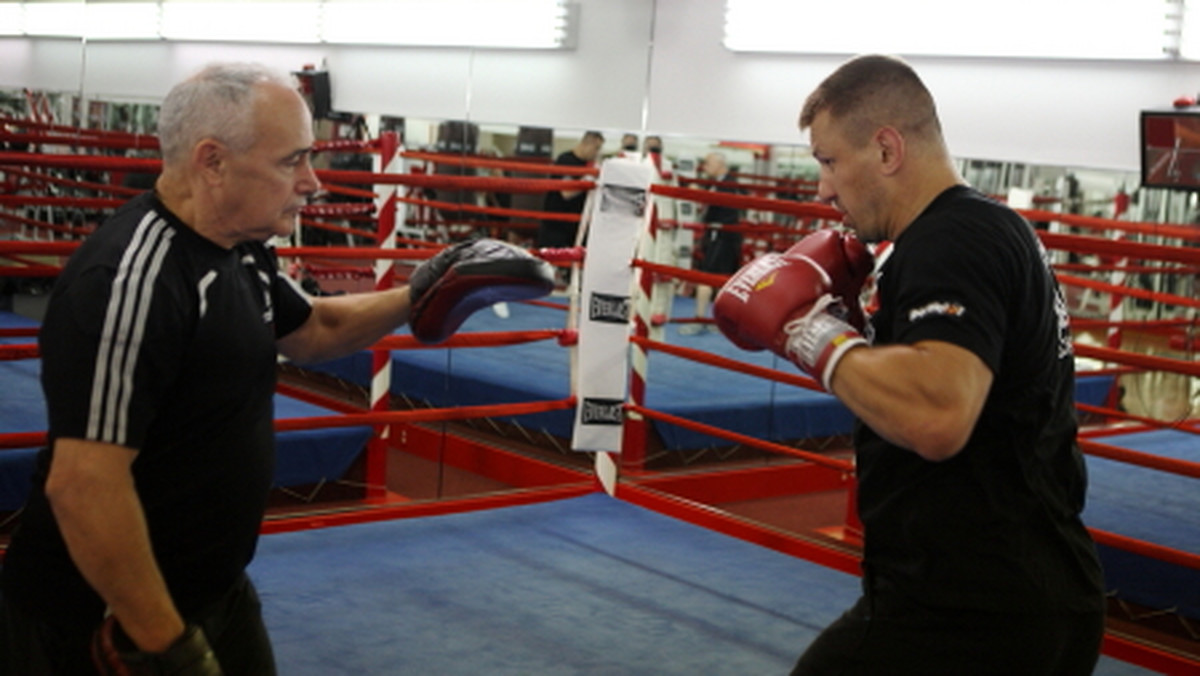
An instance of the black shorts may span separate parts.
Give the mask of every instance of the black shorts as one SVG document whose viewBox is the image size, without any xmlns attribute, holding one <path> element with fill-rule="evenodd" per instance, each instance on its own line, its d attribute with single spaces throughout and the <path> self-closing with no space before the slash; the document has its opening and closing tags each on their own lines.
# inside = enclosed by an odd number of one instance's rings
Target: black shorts
<svg viewBox="0 0 1200 676">
<path fill-rule="evenodd" d="M 18 609 L 0 599 L 0 675 L 22 676 L 38 674 L 83 674 L 94 673 L 90 656 L 90 640 L 95 627 L 91 622 L 68 627 L 58 627 L 30 618 Z M 185 618 L 185 622 L 201 626 L 225 673 L 259 676 L 272 676 L 276 673 L 273 653 L 261 613 L 261 605 L 256 590 L 245 575 L 217 601 Z"/>
<path fill-rule="evenodd" d="M 1104 627 L 1103 613 L 1048 615 L 1010 615 L 959 611 L 943 612 L 916 609 L 872 617 L 865 597 L 822 632 L 801 656 L 791 676 L 908 676 L 960 676 L 966 674 L 974 676 L 1090 676 L 1098 660 Z"/>
<path fill-rule="evenodd" d="M 697 267 L 700 271 L 717 274 L 734 274 L 741 266 L 741 253 L 743 238 L 742 233 L 710 226 L 705 229 L 701 245 L 702 257 Z"/>
</svg>

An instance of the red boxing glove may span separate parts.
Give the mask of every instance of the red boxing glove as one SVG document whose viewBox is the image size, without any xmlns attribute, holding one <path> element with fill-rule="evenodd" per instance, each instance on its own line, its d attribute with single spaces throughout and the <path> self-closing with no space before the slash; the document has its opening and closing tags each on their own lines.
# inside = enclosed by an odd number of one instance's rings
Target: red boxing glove
<svg viewBox="0 0 1200 676">
<path fill-rule="evenodd" d="M 475 311 L 499 302 L 525 300 L 547 295 L 554 289 L 554 271 L 550 264 L 533 256 L 519 247 L 495 239 L 481 239 L 460 243 L 446 248 L 414 270 L 409 283 L 411 308 L 409 322 L 413 336 L 423 343 L 432 344 L 444 341 Z"/>
<path fill-rule="evenodd" d="M 860 295 L 863 287 L 874 266 L 873 256 L 856 236 L 833 230 L 821 230 L 802 239 L 784 253 L 789 256 L 806 255 L 831 276 L 830 293 L 840 301 L 846 312 L 845 319 L 860 332 L 866 328 L 866 318 L 861 306 Z"/>
<path fill-rule="evenodd" d="M 852 321 L 865 324 L 857 295 L 871 268 L 871 257 L 857 240 L 832 231 L 822 231 L 803 240 L 783 254 L 766 254 L 739 270 L 719 291 L 714 302 L 713 311 L 718 327 L 737 346 L 751 350 L 768 349 L 792 361 L 817 379 L 828 391 L 836 364 L 851 347 L 868 344 Z"/>
</svg>

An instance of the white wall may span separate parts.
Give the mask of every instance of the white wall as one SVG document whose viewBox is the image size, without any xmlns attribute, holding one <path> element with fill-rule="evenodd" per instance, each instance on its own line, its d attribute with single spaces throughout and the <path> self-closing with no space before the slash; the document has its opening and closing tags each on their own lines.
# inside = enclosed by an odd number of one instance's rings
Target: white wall
<svg viewBox="0 0 1200 676">
<path fill-rule="evenodd" d="M 581 0 L 578 49 L 560 51 L 518 50 L 419 49 L 352 46 L 88 41 L 84 60 L 78 40 L 0 38 L 0 86 L 83 92 L 88 98 L 160 99 L 175 82 L 211 60 L 257 61 L 286 70 L 299 70 L 304 64 L 325 65 L 330 71 L 335 109 L 413 117 L 448 118 L 583 129 L 596 126 L 613 129 L 640 128 L 644 102 L 652 3 L 646 0 Z"/>
<path fill-rule="evenodd" d="M 244 45 L 213 43 L 87 43 L 85 59 L 77 41 L 0 38 L 0 86 L 83 92 L 89 98 L 158 99 L 172 83 L 212 59 L 257 60 L 292 71 L 308 63 L 329 67 L 335 109 L 421 118 L 465 118 L 487 123 L 526 124 L 573 130 L 596 128 L 617 131 L 642 128 L 649 63 L 648 130 L 662 135 L 793 144 L 805 142 L 794 124 L 803 97 L 845 57 L 731 53 L 721 45 L 724 0 L 581 0 L 578 49 L 556 52 L 327 46 Z M 936 95 L 952 152 L 959 156 L 1043 164 L 1131 170 L 1138 166 L 1136 115 L 1140 109 L 1167 106 L 1176 96 L 1200 92 L 1200 64 L 923 58 L 911 60 Z M 797 39 L 812 30 L 850 30 L 854 27 L 796 26 Z"/>
<path fill-rule="evenodd" d="M 1143 108 L 1166 107 L 1178 96 L 1200 92 L 1200 64 L 915 58 L 910 60 L 934 94 L 952 152 L 957 156 L 1096 168 L 1135 169 L 1139 163 L 1137 113 Z M 804 141 L 795 128 L 800 104 L 809 91 L 845 58 L 732 53 L 722 47 L 723 4 L 721 0 L 657 0 L 650 126 L 683 134 L 783 143 Z M 854 26 L 812 26 L 795 26 L 798 42 L 809 31 L 854 30 Z"/>
</svg>

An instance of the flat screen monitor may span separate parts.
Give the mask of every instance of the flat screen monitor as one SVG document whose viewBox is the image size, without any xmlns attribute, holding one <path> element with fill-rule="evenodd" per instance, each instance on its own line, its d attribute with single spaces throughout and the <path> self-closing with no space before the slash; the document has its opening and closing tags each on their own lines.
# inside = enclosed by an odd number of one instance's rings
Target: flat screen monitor
<svg viewBox="0 0 1200 676">
<path fill-rule="evenodd" d="M 1141 181 L 1143 187 L 1168 188 L 1190 190 L 1200 190 L 1200 107 L 1158 111 L 1141 111 L 1140 118 L 1141 159 Z"/>
</svg>

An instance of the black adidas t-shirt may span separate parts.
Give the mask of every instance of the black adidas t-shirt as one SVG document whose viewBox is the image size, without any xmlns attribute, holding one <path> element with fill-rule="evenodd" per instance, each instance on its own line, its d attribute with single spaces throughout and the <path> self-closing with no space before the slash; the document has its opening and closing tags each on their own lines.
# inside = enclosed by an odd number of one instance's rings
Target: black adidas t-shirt
<svg viewBox="0 0 1200 676">
<path fill-rule="evenodd" d="M 955 344 L 977 354 L 995 376 L 977 425 L 962 452 L 945 462 L 933 463 L 888 442 L 861 423 L 855 432 L 860 514 L 865 526 L 864 581 L 873 591 L 931 607 L 1019 613 L 1048 613 L 1103 610 L 1102 577 L 1094 547 L 1080 520 L 1086 486 L 1086 469 L 1076 443 L 1073 360 L 1066 308 L 1033 229 L 1017 213 L 969 188 L 960 185 L 946 190 L 900 235 L 878 276 L 879 310 L 871 320 L 876 345 L 936 340 Z"/>
<path fill-rule="evenodd" d="M 276 339 L 299 327 L 311 313 L 310 303 L 278 270 L 274 253 L 258 242 L 225 249 L 193 232 L 147 193 L 126 204 L 79 248 L 56 282 L 39 337 L 51 439 L 69 437 L 113 443 L 139 450 L 132 468 L 156 557 L 177 606 L 185 613 L 214 599 L 234 582 L 252 558 L 273 472 L 274 456 L 273 406 L 276 366 Z M 71 562 L 43 491 L 51 454 L 41 451 L 32 494 L 9 549 L 4 566 L 4 595 L 30 613 L 49 619 L 98 621 L 101 603 Z"/>
</svg>

